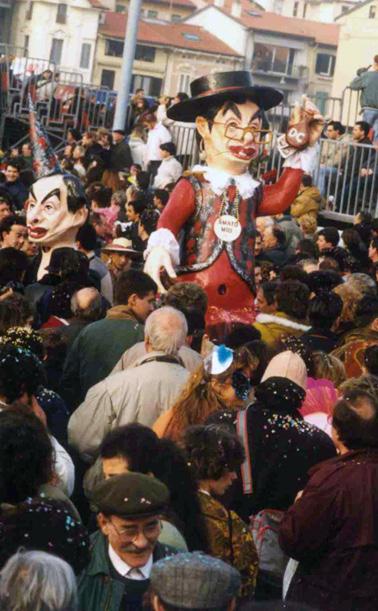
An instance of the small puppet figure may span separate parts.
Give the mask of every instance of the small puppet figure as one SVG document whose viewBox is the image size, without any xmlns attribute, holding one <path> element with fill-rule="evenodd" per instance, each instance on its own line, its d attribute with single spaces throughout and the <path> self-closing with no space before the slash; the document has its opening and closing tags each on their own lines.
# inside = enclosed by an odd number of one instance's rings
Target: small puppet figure
<svg viewBox="0 0 378 611">
<path fill-rule="evenodd" d="M 27 203 L 26 221 L 30 241 L 41 247 L 41 253 L 36 277 L 39 281 L 46 272 L 46 268 L 49 264 L 52 251 L 57 248 L 66 247 L 75 248 L 76 235 L 78 230 L 86 221 L 88 214 L 87 200 L 83 186 L 79 179 L 75 176 L 64 172 L 59 165 L 57 158 L 37 118 L 30 99 L 30 134 L 33 151 L 33 168 L 37 178 L 30 190 L 30 196 Z"/>
<path fill-rule="evenodd" d="M 165 290 L 160 277 L 162 271 L 174 280 L 199 283 L 207 292 L 209 303 L 207 318 L 207 330 L 227 326 L 234 322 L 251 323 L 254 319 L 254 261 L 255 217 L 278 214 L 287 209 L 297 194 L 303 173 L 311 171 L 316 159 L 316 142 L 320 137 L 324 121 L 318 110 L 306 99 L 296 107 L 289 124 L 287 134 L 282 136 L 278 145 L 285 159 L 284 170 L 276 184 L 264 186 L 252 177 L 248 169 L 252 160 L 257 158 L 272 136 L 264 112 L 282 102 L 282 93 L 276 89 L 254 85 L 249 71 L 235 71 L 218 73 L 196 79 L 191 84 L 192 97 L 167 109 L 169 118 L 186 122 L 195 122 L 201 150 L 207 165 L 194 165 L 190 175 L 178 181 L 159 220 L 157 231 L 150 235 L 145 270 L 157 282 L 161 292 Z M 213 335 L 221 336 L 216 330 Z"/>
</svg>

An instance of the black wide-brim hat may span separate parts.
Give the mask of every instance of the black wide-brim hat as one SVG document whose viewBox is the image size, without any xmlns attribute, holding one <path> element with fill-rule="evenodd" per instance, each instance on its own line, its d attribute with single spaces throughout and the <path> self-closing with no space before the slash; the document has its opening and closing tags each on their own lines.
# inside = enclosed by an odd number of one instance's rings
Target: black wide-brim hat
<svg viewBox="0 0 378 611">
<path fill-rule="evenodd" d="M 174 105 L 168 109 L 167 115 L 170 119 L 185 122 L 194 122 L 196 117 L 199 116 L 211 106 L 230 100 L 235 100 L 237 103 L 241 96 L 245 96 L 255 102 L 261 109 L 266 110 L 278 105 L 283 100 L 283 93 L 276 89 L 269 87 L 254 85 L 251 73 L 248 71 L 232 71 L 227 72 L 220 72 L 207 76 L 196 79 L 190 84 L 191 92 L 192 97 Z"/>
</svg>

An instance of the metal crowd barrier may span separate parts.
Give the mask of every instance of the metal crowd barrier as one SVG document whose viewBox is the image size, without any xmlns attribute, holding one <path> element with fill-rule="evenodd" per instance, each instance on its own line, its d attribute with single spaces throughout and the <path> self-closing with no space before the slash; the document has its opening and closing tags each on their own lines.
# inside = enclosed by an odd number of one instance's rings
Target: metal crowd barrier
<svg viewBox="0 0 378 611">
<path fill-rule="evenodd" d="M 324 216 L 349 222 L 361 209 L 372 212 L 373 216 L 378 216 L 378 151 L 371 145 L 354 143 L 347 135 L 348 140 L 336 141 L 325 139 L 320 140 L 317 164 L 313 174 L 314 183 L 320 190 L 325 202 Z M 199 154 L 195 136 L 195 128 L 182 125 L 174 125 L 170 128 L 173 140 L 177 147 L 177 156 L 186 170 L 199 162 Z M 279 132 L 274 130 L 272 141 L 264 150 L 259 161 L 252 162 L 251 172 L 256 177 L 265 180 L 274 180 L 282 171 L 284 161 L 275 145 Z"/>
</svg>

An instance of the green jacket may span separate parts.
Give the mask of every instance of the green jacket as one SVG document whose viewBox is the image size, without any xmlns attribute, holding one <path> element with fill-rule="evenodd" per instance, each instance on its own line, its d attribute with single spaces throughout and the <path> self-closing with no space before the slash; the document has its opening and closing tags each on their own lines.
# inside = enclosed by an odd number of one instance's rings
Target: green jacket
<svg viewBox="0 0 378 611">
<path fill-rule="evenodd" d="M 108 311 L 106 318 L 87 325 L 80 333 L 69 350 L 65 362 L 60 389 L 60 393 L 73 411 L 84 399 L 89 388 L 93 386 L 108 376 L 126 350 L 144 339 L 144 327 L 122 306 L 115 306 Z"/>
<path fill-rule="evenodd" d="M 107 539 L 100 531 L 96 531 L 91 537 L 91 559 L 89 564 L 79 578 L 78 586 L 79 602 L 79 611 L 120 611 L 120 607 L 124 591 L 124 583 L 115 579 L 111 576 L 110 563 L 107 550 Z M 156 562 L 163 558 L 177 553 L 177 550 L 169 546 L 157 543 L 154 550 L 153 559 Z M 146 589 L 147 590 L 149 584 L 149 580 L 147 580 Z"/>
<path fill-rule="evenodd" d="M 374 108 L 378 109 L 378 71 L 366 71 L 359 76 L 355 77 L 350 84 L 350 88 L 353 90 L 362 90 L 361 97 L 361 108 Z"/>
</svg>

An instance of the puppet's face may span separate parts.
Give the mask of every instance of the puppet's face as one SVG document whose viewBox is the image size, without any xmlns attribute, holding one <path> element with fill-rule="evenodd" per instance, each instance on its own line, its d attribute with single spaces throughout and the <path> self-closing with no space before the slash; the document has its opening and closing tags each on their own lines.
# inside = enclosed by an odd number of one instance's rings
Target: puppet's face
<svg viewBox="0 0 378 611">
<path fill-rule="evenodd" d="M 263 136 L 261 133 L 262 117 L 259 106 L 250 100 L 240 104 L 232 102 L 226 102 L 211 122 L 202 117 L 197 117 L 196 124 L 198 130 L 203 139 L 207 162 L 209 166 L 227 169 L 227 165 L 247 168 L 251 160 L 257 157 L 259 153 Z"/>
<path fill-rule="evenodd" d="M 73 229 L 78 228 L 85 223 L 87 215 L 87 210 L 84 206 L 75 212 L 71 212 L 68 208 L 67 200 L 68 196 L 67 187 L 61 174 L 38 179 L 32 186 L 29 200 L 27 208 L 27 224 L 30 241 L 43 245 L 50 245 L 55 244 L 66 237 L 71 234 Z"/>
</svg>

